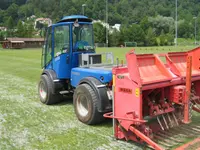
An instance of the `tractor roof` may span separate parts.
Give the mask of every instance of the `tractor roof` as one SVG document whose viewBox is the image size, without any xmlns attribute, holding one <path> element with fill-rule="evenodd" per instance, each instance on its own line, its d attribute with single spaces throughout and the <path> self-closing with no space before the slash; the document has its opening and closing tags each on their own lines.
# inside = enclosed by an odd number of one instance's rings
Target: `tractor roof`
<svg viewBox="0 0 200 150">
<path fill-rule="evenodd" d="M 81 15 L 73 15 L 69 16 L 66 16 L 62 18 L 59 22 L 73 22 L 77 20 L 78 18 L 78 21 L 87 22 L 92 22 L 92 19 L 89 18 L 85 16 Z"/>
</svg>

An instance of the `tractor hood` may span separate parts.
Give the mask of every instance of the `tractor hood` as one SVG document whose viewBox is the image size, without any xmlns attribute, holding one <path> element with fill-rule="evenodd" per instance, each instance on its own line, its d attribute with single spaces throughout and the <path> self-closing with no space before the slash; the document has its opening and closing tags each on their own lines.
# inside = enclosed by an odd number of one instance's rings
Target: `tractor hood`
<svg viewBox="0 0 200 150">
<path fill-rule="evenodd" d="M 78 68 L 73 68 L 71 72 L 71 85 L 74 87 L 76 87 L 83 78 L 89 77 L 93 77 L 97 79 L 103 83 L 110 83 L 108 82 L 112 81 L 112 71 L 111 69 L 97 68 L 86 68 L 76 67 Z"/>
</svg>

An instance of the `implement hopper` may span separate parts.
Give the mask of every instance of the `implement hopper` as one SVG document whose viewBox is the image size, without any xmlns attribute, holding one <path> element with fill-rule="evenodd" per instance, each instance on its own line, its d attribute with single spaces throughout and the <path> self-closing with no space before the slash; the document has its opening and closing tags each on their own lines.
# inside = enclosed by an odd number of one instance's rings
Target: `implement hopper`
<svg viewBox="0 0 200 150">
<path fill-rule="evenodd" d="M 136 55 L 133 50 L 126 55 L 127 65 L 126 67 L 120 66 L 113 68 L 113 112 L 103 115 L 108 118 L 113 118 L 114 126 L 114 136 L 119 139 L 131 140 L 142 144 L 147 143 L 152 148 L 157 150 L 172 149 L 184 142 L 185 140 L 192 139 L 199 136 L 200 130 L 200 125 L 195 125 L 191 121 L 192 115 L 192 111 L 200 112 L 200 48 L 197 48 L 188 52 L 178 52 L 163 54 L 150 54 Z"/>
</svg>

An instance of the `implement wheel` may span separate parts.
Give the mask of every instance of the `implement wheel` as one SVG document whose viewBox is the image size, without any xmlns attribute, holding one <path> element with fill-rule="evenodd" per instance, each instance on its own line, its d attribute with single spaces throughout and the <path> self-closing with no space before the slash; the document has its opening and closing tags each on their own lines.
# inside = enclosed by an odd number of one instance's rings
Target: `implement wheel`
<svg viewBox="0 0 200 150">
<path fill-rule="evenodd" d="M 38 85 L 38 91 L 40 99 L 41 102 L 47 105 L 55 104 L 56 103 L 60 102 L 62 95 L 58 93 L 59 94 L 53 94 L 53 87 L 49 78 L 47 75 L 42 75 L 40 81 Z"/>
<path fill-rule="evenodd" d="M 98 113 L 97 105 L 98 99 L 96 94 L 92 88 L 87 84 L 80 84 L 76 89 L 73 98 L 74 107 L 77 118 L 82 122 L 89 125 L 96 124 L 97 124 L 103 121 L 103 114 L 99 112 Z"/>
</svg>

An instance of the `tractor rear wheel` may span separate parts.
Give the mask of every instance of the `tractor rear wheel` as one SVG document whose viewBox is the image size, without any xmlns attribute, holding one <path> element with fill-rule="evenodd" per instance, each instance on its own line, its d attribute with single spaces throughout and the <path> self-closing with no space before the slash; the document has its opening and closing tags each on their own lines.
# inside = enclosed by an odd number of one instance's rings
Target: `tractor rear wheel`
<svg viewBox="0 0 200 150">
<path fill-rule="evenodd" d="M 103 118 L 103 114 L 98 111 L 97 106 L 98 99 L 96 94 L 94 90 L 87 84 L 80 84 L 76 89 L 73 98 L 74 107 L 77 118 L 82 122 L 89 125 L 96 124 L 97 124 L 103 121 L 104 117 Z"/>
<path fill-rule="evenodd" d="M 55 104 L 56 103 L 60 102 L 60 101 L 62 97 L 62 95 L 58 93 L 56 94 L 53 93 L 53 87 L 50 80 L 52 80 L 46 75 L 42 75 L 40 81 L 38 85 L 38 91 L 40 99 L 41 102 L 47 105 Z"/>
</svg>

